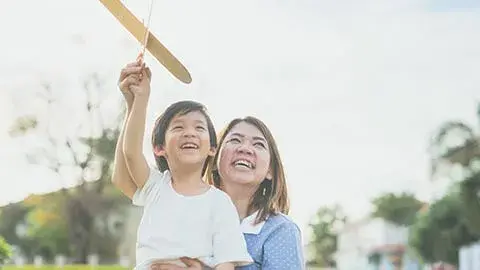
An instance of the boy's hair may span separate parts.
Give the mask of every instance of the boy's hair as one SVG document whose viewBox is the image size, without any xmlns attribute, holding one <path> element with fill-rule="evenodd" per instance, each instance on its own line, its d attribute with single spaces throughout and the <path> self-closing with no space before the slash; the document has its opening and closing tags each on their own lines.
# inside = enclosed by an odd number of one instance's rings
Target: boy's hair
<svg viewBox="0 0 480 270">
<path fill-rule="evenodd" d="M 249 215 L 259 210 L 255 223 L 259 223 L 265 220 L 270 215 L 274 215 L 279 213 L 288 214 L 289 210 L 289 201 L 287 188 L 284 170 L 277 145 L 272 134 L 266 125 L 260 120 L 252 116 L 248 116 L 244 118 L 237 118 L 231 121 L 223 131 L 219 134 L 219 145 L 221 147 L 227 135 L 233 127 L 242 122 L 250 124 L 259 129 L 267 141 L 269 147 L 270 157 L 270 169 L 272 173 L 272 179 L 263 181 L 253 195 L 250 201 L 247 211 Z M 207 179 L 208 183 L 220 188 L 222 184 L 218 171 L 217 165 L 221 150 L 220 148 L 216 153 L 215 157 L 209 163 L 207 169 Z"/>
<path fill-rule="evenodd" d="M 152 145 L 155 149 L 156 146 L 164 146 L 165 142 L 165 138 L 166 132 L 170 124 L 174 117 L 183 115 L 187 114 L 191 112 L 199 112 L 203 114 L 206 119 L 210 140 L 210 147 L 217 148 L 217 143 L 216 132 L 212 121 L 207 112 L 206 108 L 203 104 L 193 101 L 185 100 L 187 101 L 181 101 L 171 104 L 157 119 L 154 126 L 152 134 Z M 168 162 L 164 156 L 156 156 L 155 154 L 155 159 L 158 169 L 162 172 L 169 170 Z M 209 155 L 206 160 L 202 172 L 202 178 L 205 173 L 207 164 L 211 158 Z"/>
</svg>

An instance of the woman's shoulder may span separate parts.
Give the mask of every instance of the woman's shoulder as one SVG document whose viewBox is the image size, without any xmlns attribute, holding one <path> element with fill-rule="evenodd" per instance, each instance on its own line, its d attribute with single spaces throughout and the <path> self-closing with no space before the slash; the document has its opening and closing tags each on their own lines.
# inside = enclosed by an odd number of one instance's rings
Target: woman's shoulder
<svg viewBox="0 0 480 270">
<path fill-rule="evenodd" d="M 262 244 L 263 255 L 262 260 L 262 268 L 269 269 L 305 269 L 303 244 L 300 230 L 298 226 L 289 216 L 282 214 L 275 215 L 272 215 L 266 220 L 265 229 L 270 232 L 266 232 L 264 240 Z"/>
<path fill-rule="evenodd" d="M 280 231 L 288 232 L 291 231 L 296 232 L 300 232 L 300 229 L 296 222 L 293 219 L 287 215 L 280 213 L 278 214 L 273 214 L 268 217 L 265 222 L 265 229 L 269 231 L 269 232 Z"/>
<path fill-rule="evenodd" d="M 273 214 L 269 215 L 266 221 L 266 222 L 271 224 L 273 225 L 277 224 L 275 225 L 293 226 L 297 226 L 297 225 L 293 219 L 289 216 L 285 214 L 281 213 L 277 213 L 279 214 Z"/>
</svg>

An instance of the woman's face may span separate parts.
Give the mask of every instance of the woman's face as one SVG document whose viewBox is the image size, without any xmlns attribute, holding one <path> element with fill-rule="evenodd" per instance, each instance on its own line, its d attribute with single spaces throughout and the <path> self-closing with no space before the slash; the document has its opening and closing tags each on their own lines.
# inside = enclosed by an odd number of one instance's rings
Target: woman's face
<svg viewBox="0 0 480 270">
<path fill-rule="evenodd" d="M 233 183 L 253 186 L 257 186 L 266 178 L 271 179 L 270 166 L 270 151 L 267 141 L 259 129 L 253 125 L 245 122 L 240 122 L 232 128 L 226 136 L 220 148 L 219 158 L 217 163 L 218 173 L 224 184 Z"/>
</svg>

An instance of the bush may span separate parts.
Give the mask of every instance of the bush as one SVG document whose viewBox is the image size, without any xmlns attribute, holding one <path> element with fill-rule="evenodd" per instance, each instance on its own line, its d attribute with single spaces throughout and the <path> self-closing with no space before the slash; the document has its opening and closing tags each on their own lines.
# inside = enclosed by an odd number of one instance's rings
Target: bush
<svg viewBox="0 0 480 270">
<path fill-rule="evenodd" d="M 464 211 L 465 207 L 456 191 L 446 195 L 432 204 L 427 212 L 422 213 L 417 217 L 417 221 L 410 227 L 409 236 L 409 244 L 414 250 L 425 262 L 432 263 L 440 261 L 455 265 L 459 264 L 459 251 L 461 247 L 469 245 L 479 240 L 478 235 L 472 233 L 468 228 Z"/>
<path fill-rule="evenodd" d="M 6 263 L 6 262 L 11 256 L 11 252 L 12 254 L 11 248 L 9 245 L 1 235 L 0 237 L 0 266 Z"/>
</svg>

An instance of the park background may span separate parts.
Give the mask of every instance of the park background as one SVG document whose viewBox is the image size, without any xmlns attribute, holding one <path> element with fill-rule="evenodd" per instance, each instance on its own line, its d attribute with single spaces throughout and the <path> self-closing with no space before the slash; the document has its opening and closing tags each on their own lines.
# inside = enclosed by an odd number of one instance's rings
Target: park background
<svg viewBox="0 0 480 270">
<path fill-rule="evenodd" d="M 480 78 L 480 2 L 472 0 L 294 1 L 164 1 L 154 0 L 151 24 L 152 32 L 186 65 L 193 77 L 193 84 L 185 85 L 176 80 L 159 64 L 147 55 L 153 74 L 151 105 L 148 112 L 147 135 L 159 111 L 178 99 L 196 99 L 206 104 L 218 129 L 237 116 L 254 115 L 265 121 L 276 137 L 286 168 L 292 205 L 291 217 L 302 227 L 306 253 L 310 265 L 343 269 L 367 269 L 371 267 L 417 267 L 443 261 L 458 266 L 460 258 L 471 258 L 461 252 L 478 240 L 478 198 L 472 195 L 479 181 L 475 169 L 479 120 L 478 105 Z M 43 264 L 74 264 L 129 265 L 140 209 L 133 208 L 109 183 L 110 166 L 123 108 L 116 81 L 120 68 L 135 58 L 140 47 L 98 1 L 13 1 L 3 0 L 0 12 L 0 29 L 3 34 L 0 53 L 0 196 L 0 234 L 14 249 L 6 268 Z M 148 16 L 149 0 L 123 0 L 141 19 Z M 145 152 L 151 151 L 146 139 Z"/>
</svg>

